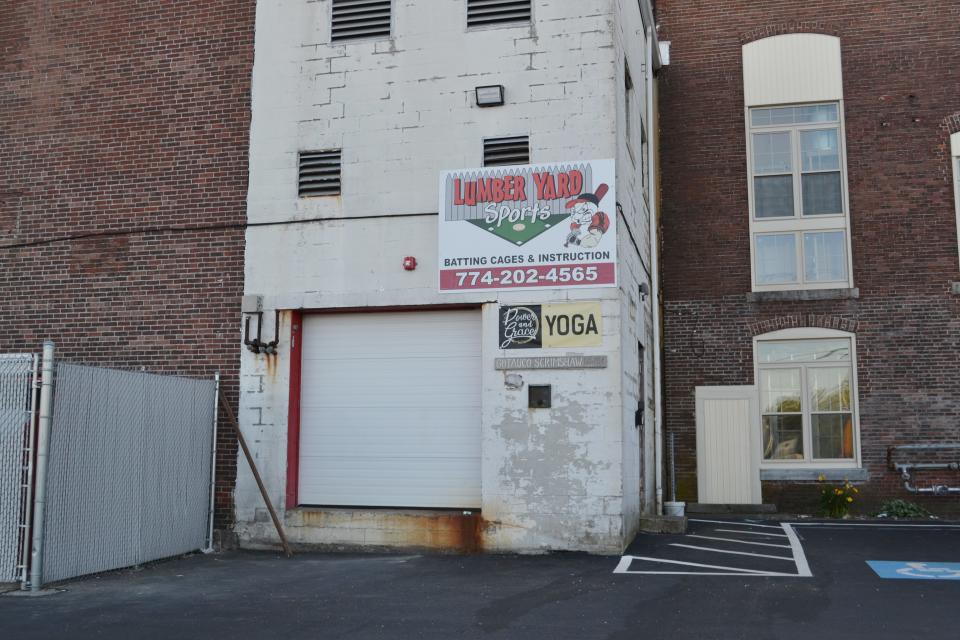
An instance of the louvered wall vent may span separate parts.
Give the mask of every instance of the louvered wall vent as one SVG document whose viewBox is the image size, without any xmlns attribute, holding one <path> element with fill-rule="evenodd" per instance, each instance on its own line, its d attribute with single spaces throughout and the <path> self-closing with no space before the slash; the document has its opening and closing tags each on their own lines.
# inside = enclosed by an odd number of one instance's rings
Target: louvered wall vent
<svg viewBox="0 0 960 640">
<path fill-rule="evenodd" d="M 333 0 L 332 7 L 331 40 L 335 42 L 346 40 L 373 37 L 389 37 L 391 30 L 391 10 L 392 0 Z"/>
<path fill-rule="evenodd" d="M 468 27 L 476 27 L 508 23 L 527 22 L 531 21 L 531 0 L 467 0 L 467 21 Z"/>
<path fill-rule="evenodd" d="M 522 165 L 529 163 L 529 136 L 518 136 L 516 137 L 494 138 L 484 140 L 484 166 Z"/>
<path fill-rule="evenodd" d="M 299 158 L 298 192 L 300 197 L 326 196 L 339 195 L 341 191 L 341 150 L 327 150 L 324 151 L 301 152 Z"/>
</svg>

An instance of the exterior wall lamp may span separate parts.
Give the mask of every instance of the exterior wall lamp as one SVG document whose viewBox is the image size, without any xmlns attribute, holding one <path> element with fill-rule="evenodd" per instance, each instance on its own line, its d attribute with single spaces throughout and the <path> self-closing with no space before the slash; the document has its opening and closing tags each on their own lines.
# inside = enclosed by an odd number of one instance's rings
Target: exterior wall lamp
<svg viewBox="0 0 960 640">
<path fill-rule="evenodd" d="M 503 85 L 490 85 L 488 86 L 480 86 L 475 88 L 476 102 L 478 107 L 491 107 L 504 105 L 504 89 Z"/>
</svg>

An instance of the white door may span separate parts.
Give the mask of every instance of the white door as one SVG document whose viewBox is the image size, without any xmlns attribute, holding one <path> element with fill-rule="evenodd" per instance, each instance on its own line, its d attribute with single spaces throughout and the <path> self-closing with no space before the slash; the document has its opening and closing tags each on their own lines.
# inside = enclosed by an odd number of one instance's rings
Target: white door
<svg viewBox="0 0 960 640">
<path fill-rule="evenodd" d="M 303 326 L 299 499 L 305 505 L 458 508 L 479 508 L 481 503 L 481 315 L 479 310 L 305 315 Z"/>
<path fill-rule="evenodd" d="M 698 501 L 704 504 L 758 504 L 762 503 L 759 468 L 760 440 L 758 396 L 756 388 L 751 386 L 729 386 L 725 387 L 696 387 L 696 427 Z"/>
</svg>

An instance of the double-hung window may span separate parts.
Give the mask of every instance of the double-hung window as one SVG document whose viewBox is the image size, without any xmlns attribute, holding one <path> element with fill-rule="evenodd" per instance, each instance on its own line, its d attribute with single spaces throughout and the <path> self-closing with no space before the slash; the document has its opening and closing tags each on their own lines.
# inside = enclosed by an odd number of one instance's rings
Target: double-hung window
<svg viewBox="0 0 960 640">
<path fill-rule="evenodd" d="M 845 288 L 851 286 L 844 144 L 840 102 L 748 108 L 749 148 L 751 179 L 750 200 L 755 290 L 814 288 Z"/>
<path fill-rule="evenodd" d="M 854 339 L 851 335 L 836 331 L 808 329 L 781 332 L 757 339 L 755 349 L 761 418 L 763 460 L 765 464 L 810 463 L 820 466 L 853 466 L 858 460 Z M 802 339 L 789 339 L 799 333 L 803 334 Z"/>
<path fill-rule="evenodd" d="M 844 108 L 841 45 L 839 38 L 823 34 L 795 33 L 770 36 L 743 45 L 744 98 L 747 143 L 750 244 L 752 287 L 754 292 L 808 289 L 850 289 L 853 285 L 844 127 Z"/>
</svg>

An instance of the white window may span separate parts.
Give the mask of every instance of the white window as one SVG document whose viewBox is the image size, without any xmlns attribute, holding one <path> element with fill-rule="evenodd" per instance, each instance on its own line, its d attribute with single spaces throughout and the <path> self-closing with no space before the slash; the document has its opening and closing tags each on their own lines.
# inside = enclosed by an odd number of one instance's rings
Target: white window
<svg viewBox="0 0 960 640">
<path fill-rule="evenodd" d="M 842 331 L 815 329 L 791 329 L 755 337 L 754 351 L 761 418 L 761 446 L 763 465 L 767 467 L 795 464 L 823 467 L 855 467 L 859 465 L 859 437 L 858 433 L 855 337 Z"/>
<path fill-rule="evenodd" d="M 814 288 L 838 288 L 852 286 L 842 116 L 840 102 L 814 104 L 749 108 L 748 112 L 750 180 L 750 199 L 754 285 L 755 290 Z"/>
<path fill-rule="evenodd" d="M 853 286 L 845 149 L 841 39 L 824 34 L 794 33 L 768 37 L 743 45 L 744 98 L 749 180 L 750 245 L 754 291 L 848 288 Z"/>
<path fill-rule="evenodd" d="M 951 135 L 952 160 L 954 179 L 958 238 L 958 252 L 960 252 L 960 131 Z"/>
</svg>

